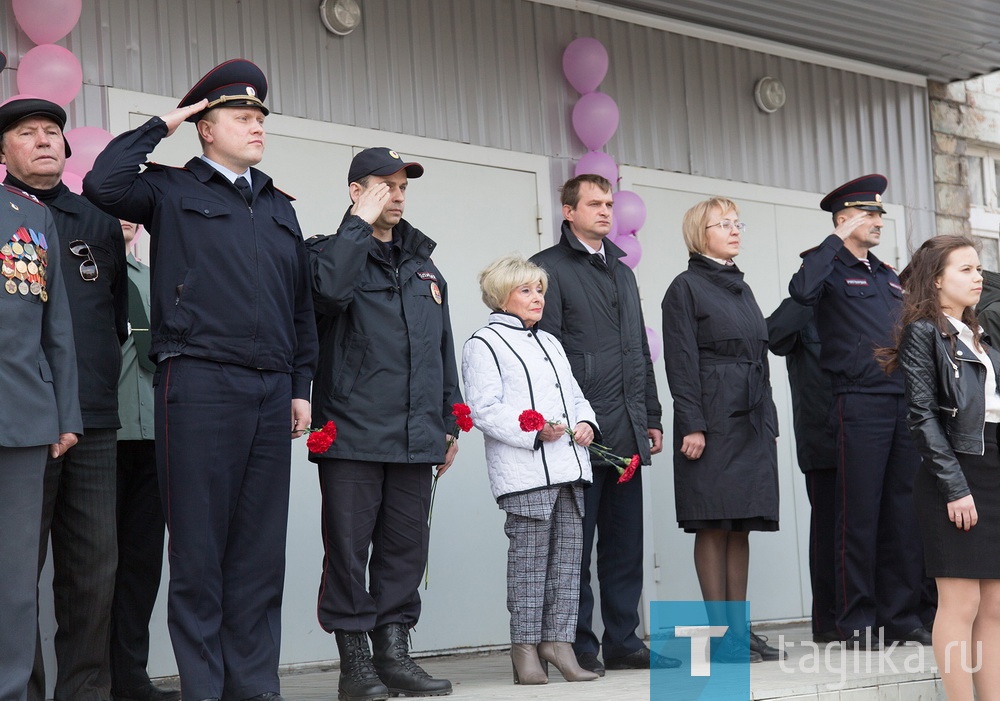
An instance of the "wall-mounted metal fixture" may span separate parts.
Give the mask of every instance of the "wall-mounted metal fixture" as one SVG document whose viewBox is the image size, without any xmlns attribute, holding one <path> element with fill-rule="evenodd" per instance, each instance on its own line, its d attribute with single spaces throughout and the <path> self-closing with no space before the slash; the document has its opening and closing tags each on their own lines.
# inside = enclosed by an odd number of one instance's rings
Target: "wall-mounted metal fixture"
<svg viewBox="0 0 1000 701">
<path fill-rule="evenodd" d="M 769 114 L 777 111 L 785 104 L 786 98 L 786 94 L 784 86 L 778 79 L 768 76 L 758 80 L 754 88 L 754 98 L 757 105 L 762 111 Z"/>
<path fill-rule="evenodd" d="M 320 16 L 325 27 L 332 33 L 343 36 L 349 34 L 358 27 L 361 21 L 361 8 L 358 0 L 322 0 L 320 7 Z"/>
</svg>

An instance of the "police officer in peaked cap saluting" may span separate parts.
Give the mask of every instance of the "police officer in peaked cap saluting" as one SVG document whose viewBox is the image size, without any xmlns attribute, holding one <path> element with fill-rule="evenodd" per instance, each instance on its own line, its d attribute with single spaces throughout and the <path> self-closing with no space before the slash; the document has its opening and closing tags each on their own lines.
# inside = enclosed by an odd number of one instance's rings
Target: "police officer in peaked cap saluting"
<svg viewBox="0 0 1000 701">
<path fill-rule="evenodd" d="M 155 406 L 157 465 L 170 539 L 169 628 L 180 674 L 183 699 L 280 700 L 278 672 L 291 439 L 300 436 L 310 423 L 309 388 L 318 354 L 305 246 L 291 201 L 256 167 L 264 153 L 267 82 L 263 72 L 250 61 L 235 58 L 206 73 L 172 111 L 116 138 L 98 158 L 84 185 L 87 196 L 114 216 L 144 225 L 150 234 L 153 275 L 151 294 L 151 357 L 157 362 Z M 204 152 L 179 169 L 150 163 L 140 174 L 145 156 L 184 121 L 195 123 Z"/>
<path fill-rule="evenodd" d="M 831 414 L 838 445 L 836 491 L 835 549 L 837 630 L 841 638 L 863 648 L 878 649 L 881 630 L 885 641 L 930 643 L 931 639 L 922 622 L 923 559 L 912 498 L 912 484 L 920 459 L 905 422 L 904 380 L 900 370 L 887 375 L 874 357 L 876 349 L 894 346 L 894 332 L 902 307 L 902 288 L 895 270 L 870 251 L 880 243 L 884 210 L 881 197 L 888 183 L 883 175 L 873 174 L 848 182 L 827 195 L 819 206 L 832 214 L 836 229 L 819 246 L 804 253 L 801 269 L 793 276 L 788 289 L 795 302 L 814 307 L 821 346 L 820 365 L 831 376 L 834 398 Z"/>
</svg>

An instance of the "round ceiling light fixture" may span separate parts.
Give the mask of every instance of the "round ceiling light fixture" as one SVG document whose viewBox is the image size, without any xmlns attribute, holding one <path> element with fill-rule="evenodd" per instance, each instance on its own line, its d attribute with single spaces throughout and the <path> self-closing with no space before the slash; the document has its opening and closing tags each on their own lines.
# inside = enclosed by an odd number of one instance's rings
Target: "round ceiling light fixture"
<svg viewBox="0 0 1000 701">
<path fill-rule="evenodd" d="M 361 9 L 358 0 L 322 0 L 319 8 L 321 19 L 326 29 L 335 34 L 343 36 L 351 33 L 361 23 Z"/>
<path fill-rule="evenodd" d="M 754 98 L 757 105 L 762 111 L 769 114 L 777 111 L 784 106 L 786 99 L 786 94 L 784 86 L 778 79 L 769 76 L 765 76 L 757 81 L 754 88 Z"/>
</svg>

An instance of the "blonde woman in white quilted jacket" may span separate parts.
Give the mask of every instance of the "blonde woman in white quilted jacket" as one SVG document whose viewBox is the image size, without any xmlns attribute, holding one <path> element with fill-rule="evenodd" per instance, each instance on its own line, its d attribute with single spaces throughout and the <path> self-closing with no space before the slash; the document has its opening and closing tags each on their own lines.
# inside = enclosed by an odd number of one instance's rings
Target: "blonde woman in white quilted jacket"
<svg viewBox="0 0 1000 701">
<path fill-rule="evenodd" d="M 466 399 L 476 426 L 485 434 L 485 447 L 491 488 L 500 508 L 508 514 L 504 529 L 510 541 L 507 572 L 514 683 L 546 684 L 548 661 L 569 681 L 591 681 L 599 676 L 578 666 L 572 647 L 576 632 L 582 547 L 583 487 L 593 480 L 587 448 L 598 430 L 595 414 L 574 378 L 563 348 L 555 337 L 535 327 L 543 314 L 547 276 L 544 270 L 514 254 L 491 263 L 479 276 L 483 300 L 492 311 L 487 325 L 475 332 L 464 346 L 462 367 Z M 549 421 L 541 431 L 523 432 L 518 417 L 530 408 Z"/>
</svg>

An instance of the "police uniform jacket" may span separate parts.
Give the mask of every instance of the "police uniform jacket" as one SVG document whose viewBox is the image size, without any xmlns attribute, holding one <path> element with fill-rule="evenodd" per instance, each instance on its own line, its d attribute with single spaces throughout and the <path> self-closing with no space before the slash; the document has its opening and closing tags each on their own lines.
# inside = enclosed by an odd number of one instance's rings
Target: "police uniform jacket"
<svg viewBox="0 0 1000 701">
<path fill-rule="evenodd" d="M 453 429 L 452 404 L 462 402 L 449 312 L 447 282 L 430 258 L 436 243 L 403 219 L 393 228 L 393 238 L 398 244 L 398 259 L 393 266 L 367 222 L 347 211 L 336 235 L 317 236 L 307 240 L 322 360 L 313 385 L 312 416 L 317 425 L 332 419 L 338 427 L 337 439 L 326 453 L 310 459 L 331 458 L 378 462 L 434 464 L 443 463 L 446 449 L 445 434 Z"/>
<path fill-rule="evenodd" d="M 476 331 L 464 346 L 462 368 L 465 393 L 475 425 L 484 433 L 488 472 L 494 498 L 567 484 L 588 484 L 592 482 L 592 469 L 587 449 L 577 444 L 567 436 L 551 442 L 537 440 L 535 431 L 525 432 L 520 428 L 519 417 L 524 410 L 533 409 L 549 420 L 564 424 L 572 430 L 581 421 L 589 422 L 599 436 L 595 414 L 576 381 L 561 345 L 551 334 L 525 326 L 520 318 L 509 313 L 495 312 L 490 315 L 488 325 Z"/>
<path fill-rule="evenodd" d="M 778 521 L 778 482 L 776 449 L 777 421 L 769 379 L 766 324 L 749 286 L 744 281 L 742 272 L 735 266 L 725 266 L 695 253 L 690 257 L 688 270 L 678 275 L 668 288 L 662 303 L 664 357 L 670 391 L 674 401 L 674 469 L 677 521 L 758 517 Z M 699 431 L 705 433 L 706 447 L 700 459 L 690 461 L 679 452 L 684 435 Z"/>
<path fill-rule="evenodd" d="M 923 464 L 937 479 L 938 488 L 947 501 L 954 501 L 971 493 L 955 453 L 984 455 L 985 394 L 986 368 L 972 350 L 959 340 L 957 331 L 948 322 L 947 331 L 941 331 L 929 320 L 917 320 L 904 328 L 898 351 L 898 360 L 905 376 L 907 407 L 907 423 L 923 460 Z M 1000 355 L 987 343 L 982 346 L 988 353 L 996 374 L 1000 377 Z"/>
<path fill-rule="evenodd" d="M 120 368 L 121 346 L 128 334 L 127 323 L 128 287 L 122 231 L 119 222 L 98 209 L 85 198 L 74 193 L 62 182 L 52 189 L 42 190 L 25 185 L 8 173 L 5 181 L 35 196 L 49 207 L 60 235 L 62 270 L 73 321 L 78 363 L 80 405 L 85 428 L 119 428 L 117 386 Z M 69 244 L 77 239 L 86 242 L 99 274 L 95 280 L 85 280 L 80 273 L 80 266 L 86 259 L 72 255 Z"/>
<path fill-rule="evenodd" d="M 602 429 L 604 443 L 618 455 L 639 454 L 644 465 L 650 464 L 649 428 L 662 430 L 661 413 L 636 280 L 632 270 L 620 260 L 625 253 L 606 238 L 604 242 L 606 264 L 587 250 L 564 221 L 559 243 L 532 256 L 530 260 L 547 271 L 549 277 L 544 314 L 537 327 L 557 337 L 562 345 L 584 394 L 593 406 Z"/>
<path fill-rule="evenodd" d="M 799 468 L 804 473 L 816 470 L 836 470 L 835 436 L 832 423 L 828 420 L 833 396 L 830 377 L 820 366 L 820 344 L 812 307 L 802 305 L 787 297 L 767 320 L 769 350 L 776 355 L 785 356 L 792 397 L 793 411 L 793 424 Z"/>
<path fill-rule="evenodd" d="M 902 308 L 902 288 L 896 272 L 869 252 L 870 270 L 846 248 L 838 236 L 831 234 L 819 246 L 804 253 L 802 266 L 793 276 L 789 285 L 790 296 L 800 304 L 815 307 L 817 326 L 821 343 L 821 367 L 831 373 L 834 394 L 848 392 L 904 394 L 904 381 L 900 370 L 887 375 L 874 358 L 874 350 L 895 345 L 893 334 Z"/>
<path fill-rule="evenodd" d="M 0 446 L 11 448 L 42 446 L 56 443 L 62 433 L 83 433 L 78 394 L 78 373 L 70 310 L 61 269 L 62 261 L 58 235 L 50 210 L 36 199 L 6 185 L 0 192 L 0 243 L 8 243 L 19 228 L 23 227 L 41 235 L 46 251 L 46 302 L 39 295 L 12 293 L 0 286 L 0 342 L 4 355 L 4 363 L 0 364 L 0 384 L 3 388 L 4 400 L 0 402 Z M 11 254 L 13 260 L 19 256 Z"/>
<path fill-rule="evenodd" d="M 156 116 L 137 129 L 120 134 L 101 154 L 84 182 L 85 193 L 95 204 L 116 217 L 143 224 L 150 234 L 152 279 L 151 342 L 150 358 L 180 354 L 246 367 L 291 374 L 293 398 L 307 398 L 316 360 L 316 336 L 305 249 L 290 197 L 276 189 L 268 175 L 251 168 L 253 198 L 251 207 L 232 183 L 201 158 L 192 158 L 183 169 L 149 163 L 140 175 L 139 170 L 147 155 L 167 134 L 166 124 Z"/>
</svg>

